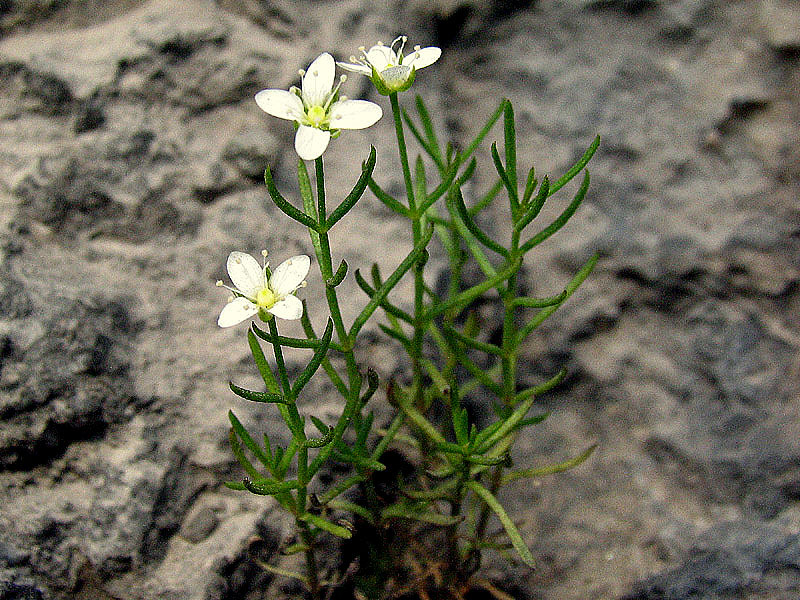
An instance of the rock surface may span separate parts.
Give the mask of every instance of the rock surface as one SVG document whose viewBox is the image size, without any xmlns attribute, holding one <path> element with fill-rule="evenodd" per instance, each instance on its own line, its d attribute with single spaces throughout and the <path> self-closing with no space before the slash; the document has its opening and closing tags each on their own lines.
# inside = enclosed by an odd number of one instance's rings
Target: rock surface
<svg viewBox="0 0 800 600">
<path fill-rule="evenodd" d="M 604 142 L 590 166 L 593 184 L 581 211 L 526 264 L 525 283 L 533 294 L 553 294 L 596 251 L 602 261 L 581 290 L 528 341 L 519 370 L 526 385 L 539 382 L 566 364 L 570 375 L 540 403 L 554 414 L 518 447 L 518 464 L 551 463 L 599 442 L 592 460 L 573 472 L 509 490 L 505 498 L 538 562 L 535 573 L 491 562 L 486 574 L 502 577 L 518 597 L 546 599 L 798 598 L 800 466 L 800 132 L 798 8 L 779 0 L 706 0 L 482 2 L 447 0 L 380 3 L 230 0 L 0 1 L 0 5 L 0 386 L 0 599 L 141 598 L 215 600 L 297 597 L 296 589 L 257 566 L 274 558 L 290 527 L 271 502 L 225 489 L 221 483 L 240 474 L 227 445 L 227 409 L 275 436 L 285 435 L 275 414 L 246 406 L 229 393 L 227 380 L 256 385 L 256 376 L 241 329 L 220 330 L 214 322 L 225 297 L 214 286 L 229 251 L 270 249 L 275 257 L 310 251 L 307 234 L 272 207 L 260 179 L 270 164 L 282 189 L 293 190 L 292 126 L 264 115 L 251 99 L 263 87 L 287 88 L 315 55 L 326 50 L 345 60 L 360 45 L 406 33 L 414 44 L 442 46 L 443 59 L 419 74 L 414 89 L 424 95 L 446 135 L 462 146 L 504 95 L 512 99 L 518 120 L 520 163 L 559 175 L 599 133 Z M 336 254 L 362 270 L 376 260 L 388 271 L 409 243 L 408 234 L 378 202 L 366 197 L 336 233 Z M 326 153 L 331 198 L 347 192 L 371 143 L 380 140 L 377 178 L 391 189 L 402 181 L 392 144 L 390 118 L 372 128 L 343 134 Z M 386 377 L 403 369 L 393 345 L 378 336 L 362 360 Z M 314 381 L 305 406 L 324 419 L 329 412 L 324 384 Z M 489 152 L 483 147 L 473 195 L 492 185 Z M 354 76 L 345 85 L 347 94 L 389 105 Z M 347 277 L 345 319 L 352 319 L 364 299 Z M 542 219 L 557 214 L 571 188 L 553 198 Z M 502 215 L 490 213 L 485 222 L 503 236 Z M 322 285 L 312 274 L 308 291 Z"/>
</svg>

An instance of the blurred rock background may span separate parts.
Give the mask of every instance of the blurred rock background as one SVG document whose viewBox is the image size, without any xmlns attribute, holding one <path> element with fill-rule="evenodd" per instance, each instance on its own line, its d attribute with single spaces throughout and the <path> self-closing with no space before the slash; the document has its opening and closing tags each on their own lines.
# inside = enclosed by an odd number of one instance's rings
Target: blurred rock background
<svg viewBox="0 0 800 600">
<path fill-rule="evenodd" d="M 214 287 L 229 251 L 270 249 L 275 259 L 310 250 L 307 234 L 271 207 L 261 177 L 270 163 L 287 195 L 295 189 L 291 125 L 261 113 L 251 96 L 264 87 L 286 88 L 297 81 L 297 72 L 324 50 L 345 61 L 358 47 L 406 33 L 413 44 L 442 46 L 443 59 L 419 74 L 414 90 L 424 95 L 447 137 L 463 145 L 506 95 L 516 106 L 521 163 L 558 176 L 601 134 L 588 198 L 571 223 L 528 261 L 524 279 L 533 294 L 554 294 L 594 251 L 603 256 L 591 279 L 526 345 L 521 372 L 525 383 L 537 382 L 568 365 L 568 380 L 540 401 L 553 415 L 519 444 L 519 465 L 566 459 L 596 440 L 600 450 L 577 470 L 509 490 L 504 497 L 538 560 L 536 572 L 491 561 L 486 569 L 518 597 L 544 600 L 733 598 L 795 600 L 800 596 L 800 200 L 800 5 L 792 0 L 415 0 L 406 2 L 250 0 L 7 0 L 0 2 L 0 479 L 0 599 L 258 599 L 291 596 L 291 586 L 260 569 L 256 560 L 272 560 L 288 526 L 269 501 L 224 489 L 220 482 L 240 475 L 228 448 L 226 411 L 232 406 L 250 426 L 280 432 L 273 413 L 243 405 L 227 390 L 227 381 L 257 382 L 242 327 L 221 331 L 214 322 L 226 296 Z M 376 200 L 366 197 L 335 233 L 335 249 L 353 268 L 397 264 L 409 235 Z M 345 133 L 325 154 L 331 197 L 341 196 L 355 180 L 370 143 L 380 139 L 376 178 L 395 190 L 401 181 L 388 117 L 369 130 Z M 377 337 L 362 359 L 386 376 L 402 369 L 392 344 Z M 322 416 L 335 412 L 335 400 L 320 378 L 305 407 Z M 351 77 L 344 92 L 388 105 L 363 79 Z M 474 193 L 490 185 L 492 170 L 484 147 Z M 356 314 L 364 299 L 347 278 L 348 315 Z M 568 201 L 565 192 L 551 199 L 550 215 Z M 307 298 L 320 287 L 319 277 L 310 276 Z"/>
</svg>

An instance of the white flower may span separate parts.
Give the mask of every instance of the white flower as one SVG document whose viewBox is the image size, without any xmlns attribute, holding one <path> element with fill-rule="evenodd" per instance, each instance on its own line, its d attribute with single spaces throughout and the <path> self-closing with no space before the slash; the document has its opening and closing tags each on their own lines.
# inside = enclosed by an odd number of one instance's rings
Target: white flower
<svg viewBox="0 0 800 600">
<path fill-rule="evenodd" d="M 310 268 L 310 258 L 305 255 L 294 256 L 280 264 L 270 276 L 268 269 L 269 263 L 265 263 L 263 267 L 250 254 L 235 251 L 230 253 L 227 262 L 227 271 L 235 288 L 228 287 L 218 280 L 217 286 L 231 290 L 235 295 L 221 311 L 218 320 L 219 327 L 231 327 L 257 314 L 262 310 L 282 319 L 295 320 L 301 317 L 303 309 L 302 303 L 293 293 L 300 287 L 305 287 L 305 278 Z M 262 250 L 262 255 L 266 258 L 267 252 Z"/>
<path fill-rule="evenodd" d="M 321 156 L 327 147 L 331 138 L 339 135 L 341 129 L 361 129 L 371 126 L 381 118 L 382 110 L 377 104 L 363 100 L 349 100 L 345 96 L 339 97 L 339 87 L 347 77 L 343 75 L 334 89 L 335 65 L 333 57 L 327 53 L 323 53 L 312 62 L 307 71 L 300 70 L 302 90 L 292 87 L 288 90 L 268 89 L 258 92 L 255 97 L 257 105 L 270 115 L 296 122 L 299 126 L 295 139 L 295 148 L 298 155 L 305 160 L 313 160 Z"/>
<path fill-rule="evenodd" d="M 418 45 L 414 47 L 414 51 L 407 56 L 403 56 L 403 51 L 407 40 L 407 36 L 400 36 L 394 40 L 390 46 L 386 46 L 380 41 L 367 51 L 362 45 L 359 49 L 363 57 L 350 56 L 351 63 L 338 62 L 339 66 L 346 70 L 363 74 L 371 78 L 379 92 L 384 95 L 407 90 L 413 83 L 416 71 L 432 64 L 438 60 L 441 55 L 441 50 L 437 47 L 430 47 L 422 48 Z M 393 49 L 399 44 L 398 50 Z"/>
</svg>

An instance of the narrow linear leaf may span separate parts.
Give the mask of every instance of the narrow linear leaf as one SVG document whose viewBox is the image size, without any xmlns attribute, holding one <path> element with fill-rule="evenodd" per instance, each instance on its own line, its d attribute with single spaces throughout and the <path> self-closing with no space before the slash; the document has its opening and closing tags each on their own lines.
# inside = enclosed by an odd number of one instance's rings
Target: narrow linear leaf
<svg viewBox="0 0 800 600">
<path fill-rule="evenodd" d="M 498 345 L 480 341 L 465 335 L 446 322 L 444 325 L 445 332 L 450 335 L 465 345 L 471 348 L 487 353 L 499 356 L 503 356 L 503 350 Z"/>
<path fill-rule="evenodd" d="M 502 114 L 508 101 L 507 99 L 503 99 L 498 107 L 488 120 L 484 126 L 464 152 L 458 155 L 458 162 L 460 164 L 467 160 L 474 152 L 481 143 Z"/>
<path fill-rule="evenodd" d="M 374 523 L 374 516 L 368 509 L 357 504 L 345 500 L 335 499 L 328 503 L 328 506 L 333 509 L 349 512 L 360 516 L 370 523 Z"/>
<path fill-rule="evenodd" d="M 599 259 L 599 254 L 595 254 L 581 269 L 573 278 L 566 287 L 567 294 L 563 300 L 557 304 L 547 307 L 538 312 L 535 317 L 522 328 L 520 330 L 517 335 L 517 345 L 521 344 L 524 339 L 555 311 L 575 292 L 580 285 L 589 275 Z"/>
<path fill-rule="evenodd" d="M 237 436 L 233 429 L 230 429 L 229 434 L 229 442 L 234 455 L 238 462 L 249 476 L 253 478 L 260 478 L 262 476 L 249 460 L 245 454 Z"/>
<path fill-rule="evenodd" d="M 515 396 L 514 401 L 515 404 L 522 402 L 532 396 L 537 396 L 546 392 L 552 389 L 561 383 L 567 374 L 567 368 L 562 368 L 556 375 L 541 384 L 532 387 L 522 391 Z"/>
<path fill-rule="evenodd" d="M 305 338 L 307 339 L 279 336 L 273 337 L 271 333 L 261 329 L 255 323 L 251 323 L 251 327 L 256 336 L 270 343 L 277 342 L 280 346 L 301 349 L 318 349 L 322 344 L 322 340 L 315 337 Z M 330 348 L 339 351 L 343 351 L 341 345 L 332 341 L 328 344 Z"/>
<path fill-rule="evenodd" d="M 454 189 L 454 204 L 460 218 L 471 234 L 482 244 L 489 249 L 499 254 L 504 257 L 508 257 L 508 250 L 493 240 L 485 233 L 478 226 L 470 215 L 465 205 L 460 189 Z"/>
<path fill-rule="evenodd" d="M 348 266 L 345 260 L 342 260 L 339 267 L 334 275 L 330 278 L 325 281 L 326 285 L 330 287 L 335 287 L 339 285 L 344 279 L 346 275 L 348 270 Z"/>
<path fill-rule="evenodd" d="M 433 512 L 417 510 L 400 504 L 396 504 L 385 508 L 381 511 L 382 518 L 402 518 L 425 522 L 441 526 L 449 526 L 457 524 L 463 521 L 463 517 L 459 516 L 451 516 Z"/>
<path fill-rule="evenodd" d="M 390 209 L 398 214 L 407 218 L 409 217 L 408 209 L 386 192 L 371 178 L 369 179 L 368 185 L 370 189 L 376 197 L 379 200 Z"/>
<path fill-rule="evenodd" d="M 351 191 L 339 205 L 328 217 L 326 221 L 326 227 L 329 231 L 340 219 L 350 211 L 355 204 L 362 196 L 370 180 L 376 164 L 376 151 L 374 146 L 371 146 L 369 157 L 362 168 L 362 173 Z"/>
<path fill-rule="evenodd" d="M 533 566 L 535 562 L 527 546 L 524 542 L 517 528 L 495 496 L 487 489 L 475 481 L 467 481 L 466 486 L 485 502 L 488 507 L 495 513 L 503 526 L 514 548 L 518 554 L 527 565 Z"/>
<path fill-rule="evenodd" d="M 367 373 L 367 382 L 368 386 L 367 389 L 361 397 L 360 402 L 362 406 L 368 402 L 377 390 L 380 382 L 378 374 L 372 367 L 369 367 Z"/>
<path fill-rule="evenodd" d="M 545 175 L 536 197 L 532 201 L 530 206 L 526 212 L 514 225 L 514 231 L 521 232 L 540 212 L 546 200 L 549 196 L 549 180 L 547 175 Z"/>
<path fill-rule="evenodd" d="M 278 382 L 268 363 L 263 351 L 252 329 L 248 329 L 248 343 L 255 362 L 265 384 L 269 392 L 275 394 L 279 394 L 280 390 Z"/>
<path fill-rule="evenodd" d="M 309 550 L 311 548 L 307 545 L 302 543 L 295 543 L 281 549 L 280 552 L 283 555 L 292 555 Z"/>
<path fill-rule="evenodd" d="M 579 455 L 566 461 L 557 464 L 511 472 L 505 475 L 501 481 L 501 485 L 520 479 L 527 478 L 533 478 L 561 472 L 568 470 L 579 465 L 589 458 L 597 447 L 597 444 L 592 444 L 589 448 Z"/>
<path fill-rule="evenodd" d="M 288 216 L 296 221 L 317 232 L 320 232 L 320 226 L 314 219 L 298 209 L 290 203 L 281 195 L 276 186 L 272 177 L 270 168 L 268 166 L 265 171 L 265 182 L 269 193 L 273 201 L 278 208 Z"/>
<path fill-rule="evenodd" d="M 315 351 L 310 362 L 303 371 L 297 378 L 292 388 L 292 397 L 297 398 L 300 392 L 312 377 L 323 361 L 326 355 L 330 344 L 333 331 L 333 321 L 329 318 L 319 346 Z"/>
<path fill-rule="evenodd" d="M 431 118 L 422 98 L 420 95 L 416 95 L 415 100 L 417 111 L 426 134 L 427 139 L 430 149 L 435 151 L 436 156 L 432 155 L 432 157 L 438 164 L 441 163 L 441 155 L 439 149 L 439 142 Z"/>
<path fill-rule="evenodd" d="M 232 429 L 248 450 L 264 465 L 269 466 L 271 462 L 262 449 L 253 439 L 232 411 L 229 409 L 228 416 Z"/>
<path fill-rule="evenodd" d="M 253 391 L 242 388 L 231 382 L 229 382 L 230 389 L 237 395 L 245 399 L 256 402 L 271 403 L 288 404 L 287 400 L 279 394 L 268 392 L 261 392 Z"/>
<path fill-rule="evenodd" d="M 426 312 L 424 316 L 425 321 L 430 320 L 439 315 L 452 308 L 457 308 L 462 309 L 476 299 L 482 294 L 490 289 L 495 288 L 497 285 L 506 280 L 519 270 L 520 262 L 520 258 L 506 263 L 504 267 L 493 276 L 481 283 L 471 287 L 455 296 L 450 298 L 438 305 L 433 307 Z"/>
<path fill-rule="evenodd" d="M 588 163 L 597 149 L 600 143 L 600 136 L 597 136 L 589 147 L 579 161 L 554 183 L 550 187 L 549 195 L 553 194 L 563 187 L 567 183 L 577 175 Z"/>
<path fill-rule="evenodd" d="M 458 164 L 453 164 L 445 173 L 444 177 L 437 187 L 428 195 L 424 202 L 419 205 L 418 210 L 419 214 L 424 214 L 443 194 L 449 190 L 458 172 Z"/>
<path fill-rule="evenodd" d="M 491 153 L 495 167 L 507 190 L 512 206 L 518 206 L 519 202 L 518 193 L 515 186 L 514 186 L 509 178 L 506 168 L 503 164 L 498 152 L 496 143 L 493 143 L 491 147 Z"/>
<path fill-rule="evenodd" d="M 436 164 L 440 172 L 444 168 L 439 151 L 431 147 L 428 142 L 423 136 L 419 129 L 405 109 L 402 109 L 402 116 L 412 134 L 420 145 Z"/>
<path fill-rule="evenodd" d="M 529 171 L 527 176 L 526 183 L 523 195 L 522 201 L 522 205 L 526 205 L 530 199 L 535 189 L 537 184 L 537 180 L 535 176 L 535 168 L 532 166 Z"/>
<path fill-rule="evenodd" d="M 537 298 L 523 297 L 514 299 L 511 304 L 514 307 L 539 308 L 543 308 L 561 303 L 567 296 L 567 291 L 563 291 L 559 294 L 554 296 L 543 298 Z"/>
<path fill-rule="evenodd" d="M 516 147 L 516 133 L 513 107 L 509 101 L 504 108 L 504 137 L 505 167 L 507 177 L 514 191 L 511 196 L 512 204 L 512 214 L 516 213 L 516 210 L 519 204 L 517 174 L 516 168 L 517 164 Z"/>
<path fill-rule="evenodd" d="M 328 358 L 327 357 L 322 361 L 322 366 L 329 378 L 336 388 L 339 393 L 344 397 L 348 397 L 349 393 L 348 388 Z M 308 339 L 318 339 L 308 316 L 304 299 L 304 309 L 301 318 L 301 324 Z M 335 347 L 331 341 L 331 347 Z"/>
<path fill-rule="evenodd" d="M 339 525 L 335 524 L 320 516 L 309 513 L 306 513 L 298 517 L 299 520 L 306 522 L 338 537 L 349 539 L 353 536 L 351 531 Z"/>
<path fill-rule="evenodd" d="M 590 179 L 589 172 L 587 169 L 582 184 L 575 197 L 568 207 L 547 227 L 522 245 L 521 252 L 525 253 L 552 235 L 565 225 L 566 223 L 576 211 L 582 202 L 588 190 Z"/>
<path fill-rule="evenodd" d="M 273 574 L 298 580 L 307 585 L 309 584 L 309 579 L 305 576 L 297 572 L 271 565 L 262 561 L 257 561 L 258 565 L 265 570 Z"/>
<path fill-rule="evenodd" d="M 413 317 L 406 312 L 390 303 L 387 299 L 381 302 L 380 307 L 389 314 L 408 323 L 413 323 Z M 375 295 L 375 290 L 363 277 L 357 268 L 355 275 L 356 281 L 359 286 L 370 298 Z"/>
<path fill-rule="evenodd" d="M 422 255 L 433 234 L 433 227 L 429 226 L 423 234 L 417 245 L 375 293 L 367 304 L 355 320 L 349 333 L 350 338 L 353 340 L 369 318 L 380 305 L 389 293 L 404 275 L 416 262 Z"/>
<path fill-rule="evenodd" d="M 534 403 L 534 398 L 530 397 L 519 404 L 515 410 L 507 418 L 502 420 L 502 425 L 488 435 L 485 430 L 478 434 L 476 438 L 476 453 L 483 454 L 513 431 L 517 425 L 526 415 Z"/>
<path fill-rule="evenodd" d="M 291 481 L 279 482 L 274 480 L 266 479 L 252 480 L 245 478 L 242 482 L 245 488 L 252 493 L 259 495 L 273 496 L 299 487 L 299 483 L 295 480 Z"/>
<path fill-rule="evenodd" d="M 349 489 L 365 480 L 367 476 L 360 474 L 356 474 L 340 481 L 331 488 L 320 497 L 320 503 L 324 505 L 330 502 L 335 498 Z"/>
<path fill-rule="evenodd" d="M 481 199 L 468 209 L 470 216 L 473 216 L 478 213 L 491 203 L 496 197 L 504 186 L 503 180 L 500 177 Z"/>
</svg>

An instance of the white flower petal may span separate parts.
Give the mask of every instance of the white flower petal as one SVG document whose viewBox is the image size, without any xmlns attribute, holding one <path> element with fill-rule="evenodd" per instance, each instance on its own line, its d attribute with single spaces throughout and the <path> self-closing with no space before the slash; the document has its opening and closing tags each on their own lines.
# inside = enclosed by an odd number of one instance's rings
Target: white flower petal
<svg viewBox="0 0 800 600">
<path fill-rule="evenodd" d="M 368 66 L 360 64 L 337 62 L 336 64 L 347 71 L 359 73 L 364 75 L 371 76 L 373 70 Z"/>
<path fill-rule="evenodd" d="M 298 255 L 290 258 L 279 265 L 272 274 L 269 283 L 270 289 L 279 297 L 289 295 L 297 289 L 308 274 L 310 266 L 310 258 L 305 255 Z"/>
<path fill-rule="evenodd" d="M 301 125 L 296 133 L 295 142 L 295 148 L 298 155 L 305 160 L 314 160 L 323 154 L 328 145 L 331 136 L 330 132 L 318 129 L 313 127 Z"/>
<path fill-rule="evenodd" d="M 257 306 L 245 298 L 241 297 L 237 297 L 226 305 L 222 310 L 218 319 L 218 325 L 221 327 L 229 327 L 237 324 L 257 314 L 258 310 Z"/>
<path fill-rule="evenodd" d="M 270 308 L 266 310 L 277 317 L 288 320 L 295 320 L 301 318 L 303 310 L 302 301 L 295 296 L 290 295 L 275 304 Z"/>
<path fill-rule="evenodd" d="M 302 94 L 307 107 L 324 105 L 325 100 L 332 90 L 335 74 L 335 62 L 332 56 L 328 53 L 323 53 L 312 62 L 302 79 Z"/>
<path fill-rule="evenodd" d="M 380 106 L 372 102 L 363 100 L 342 100 L 335 103 L 330 110 L 330 127 L 337 129 L 362 129 L 371 126 L 381 118 L 382 114 L 382 110 Z"/>
<path fill-rule="evenodd" d="M 235 251 L 231 252 L 227 260 L 227 270 L 234 287 L 244 295 L 251 298 L 255 298 L 257 292 L 265 287 L 266 283 L 262 266 L 249 254 L 242 252 Z"/>
<path fill-rule="evenodd" d="M 441 49 L 437 47 L 426 47 L 412 52 L 403 58 L 402 65 L 412 67 L 417 70 L 429 66 L 438 60 L 441 55 Z"/>
<path fill-rule="evenodd" d="M 375 67 L 376 71 L 380 72 L 389 66 L 397 65 L 397 57 L 393 50 L 387 46 L 379 45 L 375 45 L 366 52 L 366 59 L 368 63 Z"/>
<path fill-rule="evenodd" d="M 259 91 L 255 96 L 255 101 L 262 110 L 271 115 L 279 118 L 297 121 L 302 119 L 304 114 L 304 108 L 301 99 L 295 94 L 286 90 L 270 89 Z"/>
</svg>

